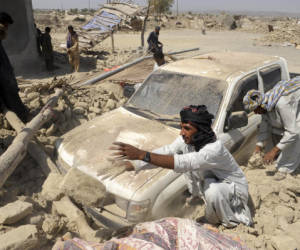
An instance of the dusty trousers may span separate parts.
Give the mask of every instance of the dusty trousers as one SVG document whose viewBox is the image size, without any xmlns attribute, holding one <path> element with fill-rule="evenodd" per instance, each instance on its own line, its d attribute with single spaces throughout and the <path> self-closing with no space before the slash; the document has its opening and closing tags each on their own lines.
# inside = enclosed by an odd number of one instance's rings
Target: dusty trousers
<svg viewBox="0 0 300 250">
<path fill-rule="evenodd" d="M 78 72 L 79 70 L 80 60 L 80 56 L 78 51 L 70 51 L 68 55 L 69 57 L 69 62 L 72 68 L 75 72 Z"/>
<path fill-rule="evenodd" d="M 231 183 L 218 182 L 215 178 L 207 178 L 204 182 L 204 195 L 206 206 L 205 217 L 209 223 L 214 224 L 218 224 L 220 223 L 229 228 L 237 226 L 240 222 L 246 225 L 251 225 L 251 216 L 250 211 L 247 205 L 247 201 L 243 201 L 239 196 L 236 191 L 235 184 Z"/>
</svg>

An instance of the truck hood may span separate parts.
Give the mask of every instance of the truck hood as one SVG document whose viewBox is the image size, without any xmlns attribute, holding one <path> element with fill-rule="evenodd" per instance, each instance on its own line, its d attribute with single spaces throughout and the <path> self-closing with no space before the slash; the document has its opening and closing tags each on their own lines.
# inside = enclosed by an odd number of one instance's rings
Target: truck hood
<svg viewBox="0 0 300 250">
<path fill-rule="evenodd" d="M 104 184 L 108 192 L 115 194 L 130 200 L 136 191 L 161 172 L 169 172 L 158 168 L 149 170 L 125 172 L 115 177 L 107 177 L 107 173 L 114 167 L 110 159 L 112 152 L 109 148 L 113 142 L 118 141 L 130 144 L 147 151 L 151 151 L 164 145 L 172 143 L 178 135 L 178 130 L 174 128 L 165 125 L 156 121 L 150 120 L 128 111 L 122 107 L 110 112 L 109 112 L 86 123 L 74 129 L 63 136 L 58 148 L 59 161 L 63 161 L 63 165 L 71 167 L 75 167 L 88 174 L 96 178 Z"/>
</svg>

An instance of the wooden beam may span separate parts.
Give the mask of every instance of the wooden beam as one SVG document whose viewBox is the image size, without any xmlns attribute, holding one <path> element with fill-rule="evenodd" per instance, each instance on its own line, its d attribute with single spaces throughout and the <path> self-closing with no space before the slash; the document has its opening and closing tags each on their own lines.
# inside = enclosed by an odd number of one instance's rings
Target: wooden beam
<svg viewBox="0 0 300 250">
<path fill-rule="evenodd" d="M 134 60 L 134 61 L 125 64 L 116 69 L 102 74 L 84 82 L 74 85 L 77 87 L 80 87 L 88 85 L 91 85 L 96 83 L 107 78 L 120 72 L 141 62 L 145 60 L 153 57 L 152 55 L 150 56 L 144 56 Z M 168 56 L 170 56 L 185 53 L 199 50 L 199 48 L 192 48 L 194 49 L 190 49 L 174 52 L 172 52 L 168 53 Z"/>
<path fill-rule="evenodd" d="M 42 127 L 44 123 L 48 121 L 53 115 L 51 108 L 55 106 L 60 96 L 62 95 L 63 91 L 59 89 L 56 89 L 54 94 L 39 113 L 37 116 L 36 116 L 28 123 L 26 125 L 15 138 L 12 143 L 9 147 L 0 157 L 0 188 L 2 187 L 8 178 L 14 171 L 18 165 L 24 158 L 26 154 L 29 141 L 30 141 L 38 130 Z"/>
<path fill-rule="evenodd" d="M 43 173 L 47 176 L 50 172 L 53 172 L 60 173 L 60 172 L 56 165 L 48 155 L 43 148 L 43 144 L 42 146 L 36 138 L 28 143 L 28 147 L 27 150 L 30 155 L 38 164 L 42 169 Z M 18 134 L 20 133 L 25 126 L 25 125 L 18 117 L 14 112 L 5 109 L 4 114 L 6 118 L 10 124 L 15 130 Z"/>
</svg>

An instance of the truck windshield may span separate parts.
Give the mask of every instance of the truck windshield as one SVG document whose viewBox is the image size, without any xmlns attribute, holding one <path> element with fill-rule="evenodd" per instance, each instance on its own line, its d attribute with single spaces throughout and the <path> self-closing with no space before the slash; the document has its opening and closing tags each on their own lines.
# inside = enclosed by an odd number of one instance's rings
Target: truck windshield
<svg viewBox="0 0 300 250">
<path fill-rule="evenodd" d="M 175 72 L 171 72 L 163 70 L 158 70 L 152 73 L 152 74 L 138 90 L 126 105 L 135 107 L 142 110 L 147 110 L 159 115 L 165 115 L 178 116 L 180 111 L 184 106 L 193 105 L 206 105 L 211 113 L 215 115 L 217 114 L 219 107 L 226 89 L 227 83 L 218 79 L 208 78 L 198 76 L 182 74 Z"/>
</svg>

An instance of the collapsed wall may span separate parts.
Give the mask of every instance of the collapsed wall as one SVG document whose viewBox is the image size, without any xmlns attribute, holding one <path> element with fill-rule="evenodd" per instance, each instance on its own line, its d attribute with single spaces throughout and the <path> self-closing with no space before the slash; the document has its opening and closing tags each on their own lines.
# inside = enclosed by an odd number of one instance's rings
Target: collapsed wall
<svg viewBox="0 0 300 250">
<path fill-rule="evenodd" d="M 32 4 L 31 0 L 1 0 L 0 12 L 4 11 L 11 15 L 15 23 L 9 27 L 8 36 L 3 42 L 3 44 L 12 63 L 17 73 L 18 72 L 34 65 L 38 60 L 38 56 L 36 46 L 36 31 L 34 27 L 34 22 Z"/>
</svg>

